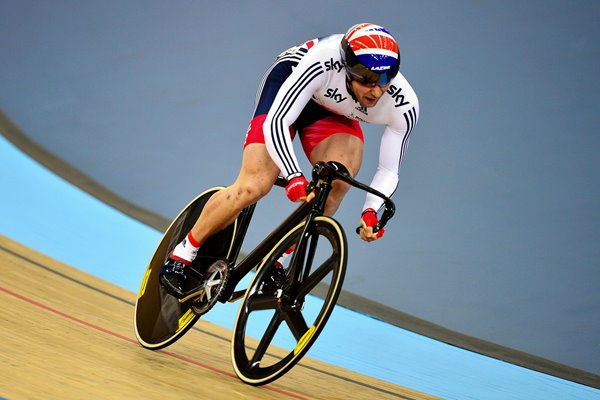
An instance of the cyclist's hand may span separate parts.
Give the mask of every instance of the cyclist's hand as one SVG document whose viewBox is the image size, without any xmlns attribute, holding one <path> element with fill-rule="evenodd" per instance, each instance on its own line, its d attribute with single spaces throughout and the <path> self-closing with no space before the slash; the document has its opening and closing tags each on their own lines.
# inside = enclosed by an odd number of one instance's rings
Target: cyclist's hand
<svg viewBox="0 0 600 400">
<path fill-rule="evenodd" d="M 359 234 L 362 240 L 369 242 L 376 240 L 383 236 L 385 229 L 381 229 L 375 233 L 373 233 L 373 227 L 379 222 L 377 216 L 376 211 L 370 208 L 363 211 L 360 222 L 361 226 L 359 232 Z"/>
<path fill-rule="evenodd" d="M 287 197 L 293 202 L 306 201 L 307 199 L 307 194 L 306 189 L 309 183 L 304 176 L 300 175 L 289 180 L 287 185 L 285 189 Z"/>
</svg>

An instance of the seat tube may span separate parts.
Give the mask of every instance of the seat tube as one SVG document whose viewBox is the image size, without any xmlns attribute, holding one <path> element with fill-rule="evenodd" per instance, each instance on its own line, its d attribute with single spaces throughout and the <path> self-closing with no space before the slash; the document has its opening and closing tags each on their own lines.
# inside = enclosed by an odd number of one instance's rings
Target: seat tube
<svg viewBox="0 0 600 400">
<path fill-rule="evenodd" d="M 231 254 L 230 255 L 228 261 L 230 265 L 233 265 L 236 261 L 239 255 L 246 234 L 256 206 L 256 202 L 241 211 L 239 218 L 239 224 L 238 229 L 235 236 Z"/>
</svg>

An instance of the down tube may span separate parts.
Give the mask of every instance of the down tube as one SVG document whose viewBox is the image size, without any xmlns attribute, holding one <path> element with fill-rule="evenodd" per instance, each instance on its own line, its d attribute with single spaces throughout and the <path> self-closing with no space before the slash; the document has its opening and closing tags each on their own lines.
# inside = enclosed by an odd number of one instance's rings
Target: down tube
<svg viewBox="0 0 600 400">
<path fill-rule="evenodd" d="M 232 268 L 228 286 L 228 289 L 231 293 L 235 287 L 243 277 L 253 269 L 281 238 L 284 234 L 304 220 L 309 214 L 313 206 L 312 202 L 310 203 L 305 203 L 298 208 L 253 250 L 238 264 Z M 223 298 L 227 298 L 230 293 L 227 293 Z"/>
</svg>

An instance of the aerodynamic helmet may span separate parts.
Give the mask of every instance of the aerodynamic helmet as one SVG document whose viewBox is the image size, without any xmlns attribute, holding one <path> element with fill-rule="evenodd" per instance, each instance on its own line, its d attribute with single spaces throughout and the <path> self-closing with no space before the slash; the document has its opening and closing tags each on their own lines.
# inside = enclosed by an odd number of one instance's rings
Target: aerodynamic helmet
<svg viewBox="0 0 600 400">
<path fill-rule="evenodd" d="M 397 43 L 390 33 L 382 26 L 368 23 L 361 23 L 350 28 L 344 36 L 340 44 L 341 56 L 348 78 L 367 84 L 376 84 L 380 86 L 386 86 L 397 75 L 400 63 L 400 57 Z"/>
</svg>

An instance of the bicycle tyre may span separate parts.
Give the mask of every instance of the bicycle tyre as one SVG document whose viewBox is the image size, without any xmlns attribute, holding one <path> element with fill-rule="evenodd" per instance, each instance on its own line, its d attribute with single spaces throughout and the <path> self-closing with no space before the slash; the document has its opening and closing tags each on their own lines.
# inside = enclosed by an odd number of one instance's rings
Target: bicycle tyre
<svg viewBox="0 0 600 400">
<path fill-rule="evenodd" d="M 160 349 L 172 344 L 184 335 L 197 321 L 199 317 L 193 310 L 191 302 L 181 303 L 162 288 L 158 276 L 161 268 L 173 249 L 189 231 L 197 219 L 209 198 L 223 187 L 216 187 L 208 190 L 199 195 L 186 206 L 173 221 L 162 237 L 147 267 L 139 289 L 134 312 L 134 327 L 137 340 L 143 347 L 154 350 Z M 217 259 L 228 259 L 231 252 L 233 240 L 237 227 L 237 219 L 233 224 L 212 237 L 204 243 L 192 267 L 198 270 L 205 268 Z"/>
<path fill-rule="evenodd" d="M 245 383 L 257 386 L 269 383 L 281 377 L 300 361 L 317 339 L 333 310 L 342 287 L 347 261 L 347 244 L 345 234 L 338 222 L 331 218 L 322 216 L 314 219 L 309 231 L 306 250 L 300 260 L 304 270 L 309 262 L 311 272 L 300 282 L 297 297 L 286 299 L 290 292 L 289 288 L 283 289 L 278 299 L 277 292 L 272 294 L 263 292 L 264 282 L 280 255 L 298 241 L 305 225 L 304 221 L 288 232 L 278 243 L 265 258 L 251 282 L 238 312 L 233 332 L 232 345 L 232 360 L 235 373 Z M 253 314 L 263 314 L 265 310 L 267 315 L 273 314 L 257 346 L 250 330 L 259 331 L 254 328 L 255 322 L 249 319 L 258 319 L 258 325 L 263 325 L 266 320 L 263 315 L 254 318 Z M 313 295 L 319 284 L 327 280 L 329 284 L 326 294 L 321 301 Z M 317 316 L 309 327 L 308 321 L 312 320 L 309 311 Z M 313 242 L 316 249 L 311 255 L 311 246 Z M 310 300 L 311 304 L 305 308 Z"/>
</svg>

